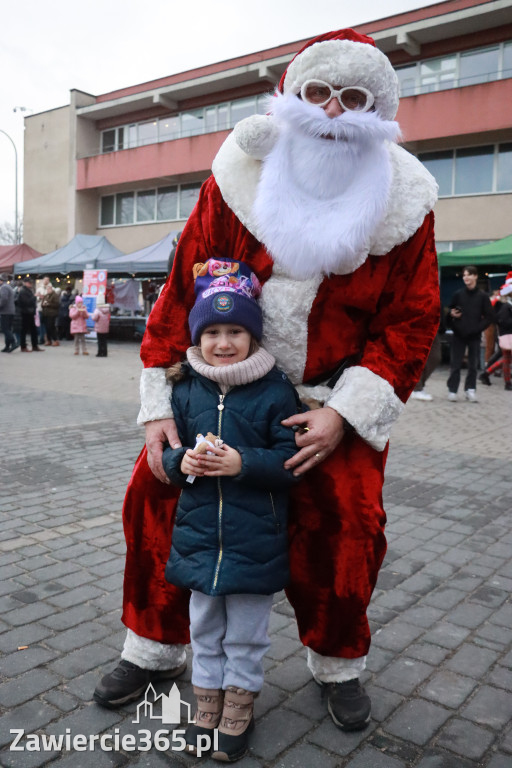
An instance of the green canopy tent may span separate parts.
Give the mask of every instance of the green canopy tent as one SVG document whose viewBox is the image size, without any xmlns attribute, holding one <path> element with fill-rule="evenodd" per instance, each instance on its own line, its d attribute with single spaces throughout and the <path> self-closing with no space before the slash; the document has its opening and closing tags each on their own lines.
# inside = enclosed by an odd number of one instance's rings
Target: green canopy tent
<svg viewBox="0 0 512 768">
<path fill-rule="evenodd" d="M 483 245 L 470 248 L 438 253 L 438 262 L 440 267 L 474 265 L 506 265 L 510 268 L 512 264 L 512 234 L 502 239 Z"/>
</svg>

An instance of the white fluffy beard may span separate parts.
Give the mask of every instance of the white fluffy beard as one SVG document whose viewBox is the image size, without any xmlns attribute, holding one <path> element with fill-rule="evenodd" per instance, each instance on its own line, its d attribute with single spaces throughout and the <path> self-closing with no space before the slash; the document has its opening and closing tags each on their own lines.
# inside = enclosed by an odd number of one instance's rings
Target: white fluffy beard
<svg viewBox="0 0 512 768">
<path fill-rule="evenodd" d="M 278 95 L 271 100 L 271 110 L 280 130 L 277 143 L 264 161 L 253 210 L 257 223 L 258 235 L 275 262 L 287 273 L 299 279 L 308 279 L 321 273 L 349 274 L 366 260 L 373 234 L 385 215 L 391 182 L 391 165 L 385 141 L 397 141 L 400 126 L 395 122 L 382 120 L 376 112 L 360 113 L 346 112 L 335 118 L 329 118 L 322 108 L 306 103 L 292 94 Z"/>
</svg>

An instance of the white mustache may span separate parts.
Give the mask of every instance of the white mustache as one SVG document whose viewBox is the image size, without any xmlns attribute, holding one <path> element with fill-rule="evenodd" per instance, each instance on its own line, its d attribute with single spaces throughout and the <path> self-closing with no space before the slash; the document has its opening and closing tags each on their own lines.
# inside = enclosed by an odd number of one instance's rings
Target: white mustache
<svg viewBox="0 0 512 768">
<path fill-rule="evenodd" d="M 322 107 L 316 106 L 304 101 L 293 94 L 282 94 L 278 92 L 269 100 L 269 109 L 277 120 L 290 124 L 310 136 L 317 138 L 327 138 L 352 143 L 378 142 L 386 140 L 394 142 L 398 141 L 401 137 L 400 127 L 396 121 L 387 121 L 382 119 L 377 112 L 366 112 L 362 113 L 346 111 L 333 118 L 328 117 Z"/>
</svg>

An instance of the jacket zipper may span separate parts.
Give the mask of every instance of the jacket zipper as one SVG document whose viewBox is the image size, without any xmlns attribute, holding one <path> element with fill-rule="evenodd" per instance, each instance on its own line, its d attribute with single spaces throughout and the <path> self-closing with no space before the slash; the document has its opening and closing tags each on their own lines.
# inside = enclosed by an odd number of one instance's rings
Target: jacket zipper
<svg viewBox="0 0 512 768">
<path fill-rule="evenodd" d="M 221 481 L 220 476 L 217 480 L 219 498 L 218 515 L 218 524 L 219 552 L 213 582 L 213 589 L 216 590 L 221 563 L 223 555 L 222 525 L 223 505 L 223 499 Z M 219 393 L 219 403 L 217 407 L 219 411 L 217 433 L 219 438 L 221 438 L 222 420 L 225 395 Z"/>
<path fill-rule="evenodd" d="M 273 514 L 277 534 L 278 533 L 280 533 L 281 528 L 280 523 L 277 517 L 272 492 L 269 493 Z"/>
</svg>

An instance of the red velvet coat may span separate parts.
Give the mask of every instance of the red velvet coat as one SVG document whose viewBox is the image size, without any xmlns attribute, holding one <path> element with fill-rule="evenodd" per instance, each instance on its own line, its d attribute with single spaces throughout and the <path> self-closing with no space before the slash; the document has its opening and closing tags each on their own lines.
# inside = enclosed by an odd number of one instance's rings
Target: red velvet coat
<svg viewBox="0 0 512 768">
<path fill-rule="evenodd" d="M 305 383 L 332 370 L 346 355 L 361 354 L 354 383 L 368 382 L 368 388 L 346 397 L 340 389 L 342 412 L 358 431 L 345 437 L 335 451 L 315 469 L 308 473 L 294 491 L 290 511 L 290 554 L 292 578 L 287 594 L 296 612 L 302 642 L 322 655 L 355 658 L 367 653 L 370 641 L 366 611 L 386 549 L 382 492 L 387 440 L 379 433 L 372 446 L 371 413 L 373 407 L 384 424 L 389 410 L 398 412 L 419 378 L 437 328 L 439 299 L 432 213 L 429 213 L 412 237 L 383 256 L 370 256 L 353 274 L 327 276 L 320 284 L 307 316 L 307 351 L 303 379 Z M 144 449 L 138 460 L 126 496 L 124 515 L 127 550 L 123 622 L 138 634 L 165 643 L 188 642 L 187 594 L 165 583 L 164 568 L 169 553 L 172 524 L 179 489 L 163 485 L 149 472 Z M 272 278 L 273 264 L 265 250 L 225 203 L 213 176 L 202 186 L 199 201 L 180 239 L 172 273 L 149 318 L 140 353 L 146 370 L 164 368 L 181 359 L 190 343 L 187 318 L 194 301 L 192 265 L 210 258 L 244 260 L 264 284 Z M 279 308 L 273 314 L 267 310 L 263 326 L 280 325 Z"/>
</svg>

